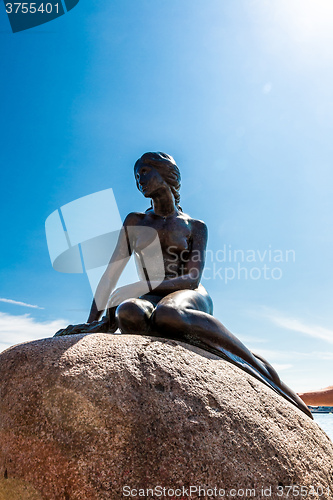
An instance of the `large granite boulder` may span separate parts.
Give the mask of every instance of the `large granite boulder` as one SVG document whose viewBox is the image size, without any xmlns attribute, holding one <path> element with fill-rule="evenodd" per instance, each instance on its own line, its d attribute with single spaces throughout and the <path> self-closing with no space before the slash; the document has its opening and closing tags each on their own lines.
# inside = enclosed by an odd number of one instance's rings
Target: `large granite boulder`
<svg viewBox="0 0 333 500">
<path fill-rule="evenodd" d="M 175 341 L 130 335 L 83 334 L 36 341 L 16 346 L 0 354 L 0 500 L 32 499 L 71 500 L 94 500 L 130 498 L 208 498 L 213 497 L 254 498 L 296 498 L 286 487 L 303 487 L 303 497 L 313 499 L 331 499 L 333 494 L 333 445 L 324 432 L 307 416 L 263 384 L 227 362 Z"/>
</svg>

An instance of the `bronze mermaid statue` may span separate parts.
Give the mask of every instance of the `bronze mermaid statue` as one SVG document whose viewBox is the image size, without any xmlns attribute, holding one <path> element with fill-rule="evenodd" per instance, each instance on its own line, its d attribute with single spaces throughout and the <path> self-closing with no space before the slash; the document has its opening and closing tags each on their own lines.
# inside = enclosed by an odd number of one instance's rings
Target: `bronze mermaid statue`
<svg viewBox="0 0 333 500">
<path fill-rule="evenodd" d="M 196 220 L 185 214 L 180 206 L 180 172 L 175 161 L 170 155 L 161 152 L 149 153 L 144 154 L 135 164 L 134 173 L 138 190 L 147 198 L 151 198 L 151 207 L 143 213 L 133 212 L 126 217 L 110 262 L 97 287 L 87 323 L 69 327 L 56 333 L 57 336 L 81 333 L 107 332 L 113 333 L 119 328 L 122 334 L 150 335 L 178 340 L 201 348 L 227 360 L 263 382 L 296 406 L 312 418 L 310 411 L 300 398 L 282 382 L 274 368 L 263 358 L 253 353 L 218 320 L 213 315 L 213 304 L 211 298 L 200 282 L 204 267 L 207 238 L 207 228 L 204 222 Z M 145 265 L 147 258 L 144 253 L 151 240 L 151 229 L 157 234 L 162 258 L 163 276 L 147 275 Z M 143 262 L 137 283 L 117 288 L 115 287 L 131 253 L 138 262 Z M 154 255 L 149 255 L 150 261 L 155 261 Z M 101 318 L 106 308 L 107 315 Z"/>
</svg>

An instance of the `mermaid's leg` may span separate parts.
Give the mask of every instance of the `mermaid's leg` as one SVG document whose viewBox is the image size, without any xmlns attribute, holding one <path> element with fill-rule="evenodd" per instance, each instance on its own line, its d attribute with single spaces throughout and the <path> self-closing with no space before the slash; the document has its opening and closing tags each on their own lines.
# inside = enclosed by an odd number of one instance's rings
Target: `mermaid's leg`
<svg viewBox="0 0 333 500">
<path fill-rule="evenodd" d="M 277 392 L 293 403 L 311 418 L 311 414 L 306 406 L 298 396 L 282 382 L 273 367 L 264 359 L 248 350 L 245 345 L 230 332 L 215 318 L 209 313 L 211 304 L 206 297 L 195 291 L 185 290 L 172 293 L 161 300 L 151 316 L 152 330 L 168 338 L 174 338 L 200 347 L 228 360 L 273 388 Z"/>
<path fill-rule="evenodd" d="M 252 366 L 267 378 L 271 379 L 272 375 L 263 362 L 252 354 L 241 341 L 225 328 L 223 324 L 207 312 L 211 306 L 210 301 L 198 292 L 193 290 L 185 290 L 172 293 L 162 299 L 157 306 L 152 316 L 152 329 L 166 336 L 172 335 L 173 337 L 194 342 L 198 341 L 213 349 L 220 350 L 225 350 L 242 359 Z"/>
<path fill-rule="evenodd" d="M 126 333 L 149 334 L 150 330 L 150 318 L 154 310 L 154 305 L 149 301 L 142 299 L 128 299 L 120 304 L 115 311 L 116 322 L 122 333 Z"/>
</svg>

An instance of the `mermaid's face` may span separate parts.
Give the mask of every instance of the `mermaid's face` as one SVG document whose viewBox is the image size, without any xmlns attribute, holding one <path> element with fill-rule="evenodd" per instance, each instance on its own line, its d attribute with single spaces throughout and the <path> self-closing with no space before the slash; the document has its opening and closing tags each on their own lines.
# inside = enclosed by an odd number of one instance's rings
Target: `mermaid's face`
<svg viewBox="0 0 333 500">
<path fill-rule="evenodd" d="M 155 192 L 164 187 L 168 187 L 167 183 L 164 180 L 160 174 L 157 169 L 152 166 L 145 164 L 139 164 L 135 169 L 135 176 L 138 188 L 143 194 L 146 198 L 151 198 Z"/>
</svg>

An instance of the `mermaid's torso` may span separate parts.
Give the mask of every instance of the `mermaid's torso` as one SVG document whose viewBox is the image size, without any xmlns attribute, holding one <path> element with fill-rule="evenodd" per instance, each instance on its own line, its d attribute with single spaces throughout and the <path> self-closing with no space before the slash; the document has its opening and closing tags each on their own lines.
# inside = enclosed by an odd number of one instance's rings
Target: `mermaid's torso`
<svg viewBox="0 0 333 500">
<path fill-rule="evenodd" d="M 192 219 L 187 215 L 181 212 L 177 215 L 165 218 L 148 213 L 138 214 L 139 219 L 138 224 L 134 227 L 127 228 L 128 233 L 131 246 L 137 267 L 139 277 L 142 281 L 146 279 L 145 269 L 148 270 L 150 281 L 175 278 L 184 275 L 188 271 L 187 266 L 192 249 L 193 241 L 193 236 Z"/>
</svg>

